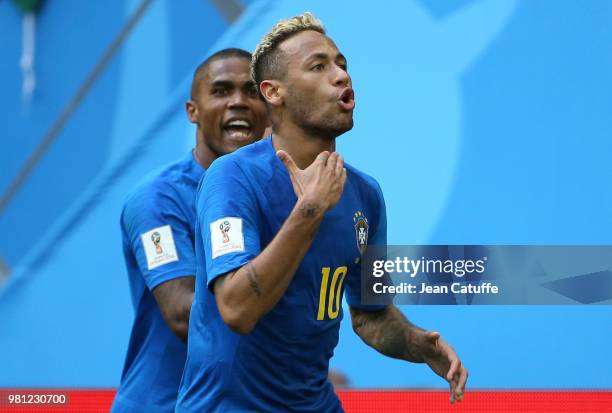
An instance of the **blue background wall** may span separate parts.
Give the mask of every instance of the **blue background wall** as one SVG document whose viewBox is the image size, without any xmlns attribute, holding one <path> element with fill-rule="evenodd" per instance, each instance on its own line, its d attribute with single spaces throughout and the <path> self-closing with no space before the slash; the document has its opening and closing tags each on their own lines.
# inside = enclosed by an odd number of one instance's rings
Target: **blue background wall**
<svg viewBox="0 0 612 413">
<path fill-rule="evenodd" d="M 177 2 L 155 0 L 148 9 L 23 186 L 0 215 L 0 257 L 11 271 L 0 292 L 0 386 L 117 386 L 133 315 L 121 253 L 118 220 L 123 196 L 146 171 L 184 154 L 193 144 L 194 131 L 183 112 L 192 70 L 208 53 L 222 47 L 237 46 L 252 50 L 263 34 L 279 19 L 310 10 L 320 17 L 348 60 L 356 91 L 355 128 L 339 139 L 339 150 L 350 163 L 377 177 L 387 199 L 390 243 L 612 244 L 612 165 L 612 93 L 612 3 L 605 0 L 575 2 L 500 0 L 417 0 L 370 3 L 310 1 L 243 1 L 246 10 L 232 25 L 212 2 L 197 0 Z M 612 306 L 404 307 L 405 312 L 416 324 L 441 331 L 458 351 L 471 373 L 470 386 L 485 388 L 612 388 L 606 349 L 612 348 Z M 36 61 L 37 89 L 30 105 L 21 103 L 21 76 L 18 65 L 21 42 L 21 15 L 11 2 L 0 2 L 0 72 L 0 120 L 0 194 L 4 192 L 140 2 L 113 1 L 100 5 L 64 0 L 45 3 L 38 16 Z M 333 366 L 346 372 L 354 385 L 362 387 L 445 387 L 443 382 L 424 367 L 386 359 L 363 345 L 344 320 Z"/>
</svg>

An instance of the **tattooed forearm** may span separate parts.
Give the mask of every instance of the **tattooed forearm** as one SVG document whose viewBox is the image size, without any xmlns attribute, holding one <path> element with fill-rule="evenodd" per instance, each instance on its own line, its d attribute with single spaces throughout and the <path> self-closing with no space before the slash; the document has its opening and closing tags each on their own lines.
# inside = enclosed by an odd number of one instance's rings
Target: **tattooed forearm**
<svg viewBox="0 0 612 413">
<path fill-rule="evenodd" d="M 318 205 L 310 203 L 306 203 L 306 204 L 301 206 L 300 208 L 300 212 L 303 218 L 311 218 L 315 216 L 316 216 L 320 209 Z"/>
<path fill-rule="evenodd" d="M 391 320 L 383 326 L 379 326 L 380 331 L 377 349 L 382 353 L 391 357 L 398 358 L 404 358 L 406 353 L 409 349 L 409 345 L 404 326 L 395 320 Z"/>
<path fill-rule="evenodd" d="M 248 262 L 250 263 L 247 263 L 246 268 L 247 276 L 249 280 L 249 284 L 252 289 L 259 298 L 262 294 L 259 285 L 257 281 L 258 277 L 255 267 L 252 262 Z"/>
<path fill-rule="evenodd" d="M 407 360 L 413 362 L 423 362 L 422 357 L 414 352 L 415 348 L 411 345 L 410 338 L 410 329 L 415 328 L 395 307 L 391 306 L 380 312 L 367 312 L 351 308 L 351 314 L 353 322 L 353 327 L 355 331 L 365 343 L 372 347 L 381 353 L 389 357 Z"/>
</svg>

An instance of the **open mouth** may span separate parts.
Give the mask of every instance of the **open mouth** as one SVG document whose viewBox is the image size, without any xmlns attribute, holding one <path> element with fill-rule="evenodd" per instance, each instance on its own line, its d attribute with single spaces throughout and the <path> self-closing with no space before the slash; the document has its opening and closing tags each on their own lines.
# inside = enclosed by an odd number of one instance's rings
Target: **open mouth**
<svg viewBox="0 0 612 413">
<path fill-rule="evenodd" d="M 338 100 L 338 103 L 342 109 L 349 111 L 354 109 L 355 105 L 354 94 L 354 92 L 352 88 L 348 88 L 344 89 L 340 96 Z"/>
<path fill-rule="evenodd" d="M 250 121 L 245 119 L 231 119 L 224 124 L 223 129 L 231 139 L 241 140 L 250 138 L 252 130 L 252 126 Z"/>
</svg>

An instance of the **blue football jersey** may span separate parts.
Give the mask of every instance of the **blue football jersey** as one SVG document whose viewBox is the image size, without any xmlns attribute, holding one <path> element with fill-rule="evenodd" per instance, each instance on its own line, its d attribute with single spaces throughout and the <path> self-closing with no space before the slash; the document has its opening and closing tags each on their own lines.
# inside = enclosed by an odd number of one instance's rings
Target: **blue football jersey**
<svg viewBox="0 0 612 413">
<path fill-rule="evenodd" d="M 135 316 L 120 385 L 111 411 L 115 413 L 130 412 L 174 412 L 180 380 L 185 362 L 187 347 L 170 329 L 165 322 L 152 292 L 155 287 L 164 282 L 179 277 L 195 275 L 194 227 L 195 219 L 195 197 L 197 186 L 205 170 L 195 161 L 191 152 L 188 156 L 153 173 L 128 196 L 122 212 L 121 223 L 124 256 L 128 272 L 131 296 L 135 312 Z"/>
<path fill-rule="evenodd" d="M 216 278 L 245 264 L 257 256 L 271 241 L 289 215 L 297 200 L 286 168 L 276 156 L 270 137 L 214 161 L 200 185 L 197 197 L 196 252 L 197 262 L 196 295 L 191 312 L 188 343 L 188 355 L 177 402 L 177 412 L 337 412 L 343 409 L 327 377 L 329 361 L 338 342 L 339 326 L 343 316 L 342 301 L 344 290 L 349 304 L 360 308 L 378 310 L 385 307 L 365 307 L 360 305 L 360 250 L 367 244 L 386 244 L 386 219 L 384 202 L 380 188 L 374 179 L 347 165 L 347 179 L 340 202 L 325 215 L 318 232 L 286 291 L 275 307 L 260 320 L 250 334 L 242 335 L 233 332 L 224 322 L 219 313 L 212 290 Z"/>
</svg>

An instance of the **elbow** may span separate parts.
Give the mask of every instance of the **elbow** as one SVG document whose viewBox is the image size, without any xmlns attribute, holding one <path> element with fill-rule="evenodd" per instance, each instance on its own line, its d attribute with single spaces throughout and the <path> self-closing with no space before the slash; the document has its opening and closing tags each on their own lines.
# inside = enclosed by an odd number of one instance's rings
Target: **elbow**
<svg viewBox="0 0 612 413">
<path fill-rule="evenodd" d="M 360 335 L 363 326 L 365 322 L 364 316 L 363 312 L 362 312 L 351 307 L 350 312 L 351 310 L 351 319 L 353 331 L 358 335 Z"/>
<path fill-rule="evenodd" d="M 253 316 L 253 312 L 241 305 L 232 305 L 226 302 L 225 300 L 217 298 L 217 304 L 221 317 L 226 325 L 237 334 L 244 335 L 251 333 L 255 326 L 257 321 Z"/>
<path fill-rule="evenodd" d="M 182 341 L 186 343 L 188 337 L 189 321 L 192 299 L 192 298 L 184 304 L 180 310 L 176 309 L 175 311 L 166 311 L 163 316 L 168 326 L 173 333 Z"/>
<path fill-rule="evenodd" d="M 229 308 L 226 306 L 219 306 L 220 315 L 225 323 L 232 330 L 237 333 L 241 335 L 245 335 L 250 333 L 254 328 L 256 323 L 248 317 L 245 313 L 246 312 L 239 309 Z"/>
<path fill-rule="evenodd" d="M 241 335 L 246 335 L 252 332 L 261 316 L 261 307 L 254 304 L 244 294 L 240 294 L 240 291 L 236 292 L 237 288 L 232 288 L 231 282 L 226 281 L 232 277 L 227 275 L 215 282 L 214 287 L 214 293 L 215 299 L 219 313 L 224 323 L 234 332 Z"/>
<path fill-rule="evenodd" d="M 238 315 L 234 314 L 230 314 L 225 316 L 222 315 L 223 320 L 228 326 L 231 330 L 238 334 L 242 335 L 246 335 L 252 332 L 255 326 L 255 324 Z"/>
<path fill-rule="evenodd" d="M 188 332 L 188 320 L 180 320 L 182 321 L 177 320 L 177 321 L 171 324 L 170 328 L 175 335 L 183 342 L 187 342 Z"/>
<path fill-rule="evenodd" d="M 170 328 L 179 339 L 186 343 L 188 338 L 189 320 L 192 302 L 193 302 L 193 293 L 191 293 L 188 300 L 184 302 L 179 312 L 175 313 L 170 324 Z"/>
<path fill-rule="evenodd" d="M 187 342 L 189 323 L 189 313 L 190 305 L 187 311 L 167 313 L 163 314 L 163 316 L 169 329 L 183 342 Z"/>
<path fill-rule="evenodd" d="M 360 336 L 362 324 L 360 322 L 356 322 L 356 321 L 354 318 L 352 321 L 352 326 L 354 333 L 355 333 Z"/>
</svg>

